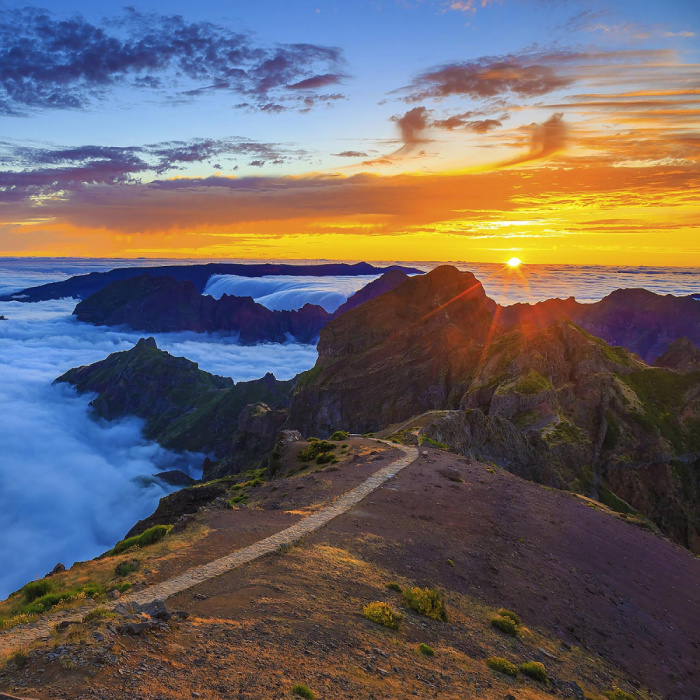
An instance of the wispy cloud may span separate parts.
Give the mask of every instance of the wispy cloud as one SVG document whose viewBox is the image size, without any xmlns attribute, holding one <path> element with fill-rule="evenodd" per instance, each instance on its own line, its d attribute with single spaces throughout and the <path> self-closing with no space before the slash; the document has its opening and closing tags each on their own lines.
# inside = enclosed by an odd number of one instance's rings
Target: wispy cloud
<svg viewBox="0 0 700 700">
<path fill-rule="evenodd" d="M 28 7 L 15 10 L 0 10 L 0 114 L 19 115 L 38 110 L 57 109 L 83 109 L 104 98 L 117 86 L 163 91 L 172 98 L 191 99 L 210 91 L 226 91 L 246 96 L 251 105 L 261 107 L 274 99 L 289 108 L 304 107 L 304 97 L 293 92 L 312 91 L 338 83 L 346 75 L 342 69 L 344 62 L 340 49 L 306 43 L 258 45 L 248 33 L 207 22 L 189 22 L 181 16 L 144 13 L 130 7 L 117 19 L 94 25 L 78 15 L 63 20 L 45 10 Z"/>
</svg>

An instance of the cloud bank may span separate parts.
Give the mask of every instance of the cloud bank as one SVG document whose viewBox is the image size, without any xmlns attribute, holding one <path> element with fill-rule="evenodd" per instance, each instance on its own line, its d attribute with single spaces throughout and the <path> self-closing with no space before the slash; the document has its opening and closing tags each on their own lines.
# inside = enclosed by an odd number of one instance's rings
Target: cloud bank
<svg viewBox="0 0 700 700">
<path fill-rule="evenodd" d="M 139 519 L 153 511 L 160 497 L 172 489 L 150 479 L 153 473 L 170 468 L 196 470 L 201 464 L 201 456 L 176 455 L 142 438 L 140 420 L 128 419 L 114 423 L 92 421 L 88 407 L 89 397 L 79 397 L 66 385 L 52 386 L 52 381 L 69 368 L 101 359 L 110 353 L 131 348 L 140 334 L 81 325 L 70 316 L 75 300 L 61 300 L 34 304 L 0 303 L 0 313 L 10 320 L 0 322 L 0 433 L 2 456 L 0 463 L 0 559 L 0 599 L 33 578 L 44 575 L 59 561 L 68 566 L 75 561 L 93 557 L 111 547 Z M 191 334 L 157 335 L 158 345 L 176 355 L 185 355 L 209 371 L 243 380 L 253 379 L 270 370 L 283 380 L 314 365 L 316 348 L 299 344 L 241 347 L 225 339 Z"/>
</svg>

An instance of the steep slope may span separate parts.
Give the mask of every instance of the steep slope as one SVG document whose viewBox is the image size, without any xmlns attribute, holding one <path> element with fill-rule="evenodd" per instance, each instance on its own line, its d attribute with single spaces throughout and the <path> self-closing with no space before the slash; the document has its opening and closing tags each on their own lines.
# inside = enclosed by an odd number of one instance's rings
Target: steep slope
<svg viewBox="0 0 700 700">
<path fill-rule="evenodd" d="M 13 300 L 31 302 L 70 297 L 84 299 L 113 282 L 134 278 L 146 274 L 154 277 L 168 276 L 180 281 L 190 280 L 199 293 L 203 292 L 210 277 L 214 275 L 234 275 L 252 277 L 259 277 L 271 275 L 316 276 L 361 275 L 380 274 L 390 270 L 399 269 L 409 274 L 417 274 L 423 271 L 414 268 L 398 266 L 382 268 L 363 262 L 354 264 L 336 263 L 303 265 L 270 263 L 252 264 L 218 263 L 154 266 L 152 267 L 126 267 L 116 268 L 107 272 L 94 272 L 82 275 L 77 275 L 65 280 L 27 288 L 19 292 L 0 297 L 2 301 Z"/>
<path fill-rule="evenodd" d="M 410 278 L 391 291 L 341 315 L 322 329 L 318 346 L 319 358 L 314 369 L 301 375 L 290 413 L 290 427 L 312 433 L 328 434 L 338 427 L 355 432 L 366 432 L 405 419 L 422 411 L 458 403 L 474 372 L 490 327 L 492 302 L 486 297 L 480 282 L 470 272 L 461 272 L 450 266 L 442 266 L 423 276 Z"/>
<path fill-rule="evenodd" d="M 672 342 L 664 353 L 655 360 L 654 365 L 659 367 L 663 367 L 676 370 L 680 372 L 688 372 L 700 370 L 700 349 L 687 337 L 682 337 Z"/>
<path fill-rule="evenodd" d="M 234 384 L 233 380 L 210 374 L 199 369 L 196 363 L 158 349 L 153 338 L 140 340 L 131 350 L 112 354 L 100 362 L 70 370 L 55 381 L 73 384 L 80 393 L 92 392 L 98 395 L 90 402 L 97 415 L 110 421 L 132 414 L 146 420 L 144 435 L 170 449 L 204 453 L 222 461 L 217 464 L 205 460 L 205 479 L 235 471 L 264 457 L 274 444 L 275 434 L 285 419 L 293 382 L 277 381 L 271 373 L 261 379 Z"/>
<path fill-rule="evenodd" d="M 675 339 L 687 336 L 696 346 L 700 345 L 700 300 L 692 296 L 678 297 L 671 295 L 659 295 L 644 289 L 618 289 L 598 302 L 585 304 L 579 303 L 572 297 L 566 300 L 553 299 L 535 304 L 517 304 L 507 307 L 500 307 L 497 317 L 501 327 L 543 328 L 557 321 L 568 319 L 612 345 L 619 345 L 637 354 L 650 364 L 661 355 Z"/>
</svg>

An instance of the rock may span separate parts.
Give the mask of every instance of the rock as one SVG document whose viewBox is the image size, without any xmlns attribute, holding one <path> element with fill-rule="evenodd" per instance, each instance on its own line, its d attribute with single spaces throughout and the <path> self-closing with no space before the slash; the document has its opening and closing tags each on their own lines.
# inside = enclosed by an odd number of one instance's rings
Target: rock
<svg viewBox="0 0 700 700">
<path fill-rule="evenodd" d="M 193 513 L 188 513 L 180 516 L 176 521 L 173 528 L 172 532 L 179 532 L 183 531 L 191 524 L 196 521 L 196 515 Z"/>
<path fill-rule="evenodd" d="M 180 470 L 173 469 L 175 470 L 169 470 L 157 473 L 154 476 L 171 485 L 176 486 L 189 486 L 195 484 L 196 480 Z"/>
<path fill-rule="evenodd" d="M 115 600 L 121 597 L 121 593 L 116 589 L 114 589 L 108 593 L 108 597 L 113 600 Z"/>
<path fill-rule="evenodd" d="M 50 572 L 46 574 L 45 578 L 47 578 L 59 573 L 65 572 L 66 571 L 66 567 L 61 563 L 57 563 L 54 568 Z"/>
<path fill-rule="evenodd" d="M 141 611 L 141 605 L 133 601 L 124 601 L 126 602 L 121 602 L 115 606 L 114 611 L 117 615 L 127 616 L 137 614 Z"/>
<path fill-rule="evenodd" d="M 95 641 L 100 642 L 104 641 L 105 637 L 104 634 L 98 631 L 94 631 L 91 636 Z"/>
<path fill-rule="evenodd" d="M 655 366 L 668 368 L 685 373 L 698 370 L 700 369 L 700 349 L 687 337 L 682 337 L 671 343 L 668 348 L 654 363 Z"/>
<path fill-rule="evenodd" d="M 127 622 L 120 626 L 120 631 L 123 635 L 125 633 L 133 635 L 139 635 L 159 625 L 159 621 L 152 619 L 145 619 L 138 622 Z"/>
<path fill-rule="evenodd" d="M 233 508 L 233 507 L 229 500 L 223 496 L 215 498 L 212 502 L 209 507 L 213 510 L 229 510 Z"/>
<path fill-rule="evenodd" d="M 459 472 L 455 469 L 450 467 L 442 467 L 438 468 L 437 472 L 442 476 L 453 482 L 463 482 Z"/>
<path fill-rule="evenodd" d="M 163 600 L 157 599 L 141 606 L 140 611 L 142 613 L 148 615 L 153 618 L 164 620 L 169 619 L 171 615 L 168 611 L 166 606 Z"/>
</svg>

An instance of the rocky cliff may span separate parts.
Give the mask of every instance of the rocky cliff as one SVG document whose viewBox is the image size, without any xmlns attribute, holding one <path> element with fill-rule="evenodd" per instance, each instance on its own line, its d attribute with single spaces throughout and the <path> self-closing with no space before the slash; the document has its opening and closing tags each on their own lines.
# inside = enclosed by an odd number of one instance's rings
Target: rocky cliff
<svg viewBox="0 0 700 700">
<path fill-rule="evenodd" d="M 229 378 L 220 377 L 200 370 L 197 364 L 158 349 L 153 338 L 142 339 L 130 350 L 111 354 L 103 361 L 70 370 L 55 381 L 73 384 L 80 393 L 91 392 L 97 395 L 90 403 L 96 414 L 110 421 L 133 414 L 145 420 L 145 436 L 170 449 L 204 453 L 212 458 L 205 461 L 204 478 L 211 478 L 252 466 L 265 457 L 273 445 L 277 430 L 285 418 L 293 381 L 277 381 L 271 373 L 258 380 L 235 383 Z"/>
<path fill-rule="evenodd" d="M 519 321 L 507 323 L 473 276 L 445 265 L 420 278 L 409 279 L 394 290 L 342 315 L 322 329 L 317 366 L 300 376 L 290 410 L 289 428 L 324 436 L 337 429 L 364 432 L 374 431 L 433 410 L 443 411 L 423 428 L 421 435 L 475 458 L 490 460 L 524 477 L 598 498 L 623 509 L 643 511 L 679 542 L 699 551 L 700 495 L 697 460 L 700 455 L 700 373 L 651 367 L 624 348 L 611 345 L 572 322 L 558 318 L 570 303 L 549 304 L 549 314 L 518 313 Z"/>
</svg>

